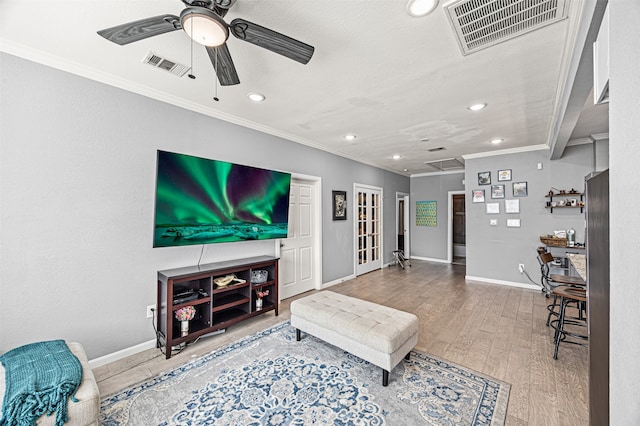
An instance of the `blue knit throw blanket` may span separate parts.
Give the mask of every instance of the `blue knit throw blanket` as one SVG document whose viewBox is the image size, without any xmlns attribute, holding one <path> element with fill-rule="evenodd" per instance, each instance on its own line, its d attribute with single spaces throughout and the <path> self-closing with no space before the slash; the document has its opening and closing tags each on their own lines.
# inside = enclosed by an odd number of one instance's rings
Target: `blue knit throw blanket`
<svg viewBox="0 0 640 426">
<path fill-rule="evenodd" d="M 82 377 L 82 369 L 79 359 L 71 353 L 64 340 L 55 340 L 29 344 L 12 350 L 0 356 L 0 361 L 5 368 L 6 382 L 0 426 L 28 426 L 35 425 L 36 420 L 43 414 L 50 415 L 56 413 L 56 426 L 61 426 L 68 420 L 67 407 L 69 397 L 76 403 L 75 393 L 80 385 Z"/>
</svg>

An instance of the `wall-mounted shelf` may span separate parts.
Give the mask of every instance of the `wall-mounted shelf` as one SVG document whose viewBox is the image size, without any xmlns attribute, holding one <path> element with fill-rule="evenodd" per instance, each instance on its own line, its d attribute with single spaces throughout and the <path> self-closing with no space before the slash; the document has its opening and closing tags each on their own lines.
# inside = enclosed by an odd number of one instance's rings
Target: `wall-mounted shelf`
<svg viewBox="0 0 640 426">
<path fill-rule="evenodd" d="M 550 193 L 545 196 L 548 200 L 545 208 L 549 209 L 552 214 L 553 210 L 558 208 L 563 209 L 567 208 L 570 209 L 580 209 L 580 213 L 584 213 L 584 193 L 572 193 L 569 192 L 565 193 Z M 554 204 L 554 198 L 568 200 L 569 204 L 562 205 Z M 575 200 L 576 204 L 574 205 L 570 204 L 571 200 Z"/>
</svg>

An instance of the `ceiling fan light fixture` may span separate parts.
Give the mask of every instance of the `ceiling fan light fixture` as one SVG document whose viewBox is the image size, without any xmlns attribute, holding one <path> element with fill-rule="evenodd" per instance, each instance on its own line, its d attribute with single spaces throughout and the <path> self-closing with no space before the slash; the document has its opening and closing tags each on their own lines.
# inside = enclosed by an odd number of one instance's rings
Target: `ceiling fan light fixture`
<svg viewBox="0 0 640 426">
<path fill-rule="evenodd" d="M 406 10 L 409 15 L 413 17 L 422 17 L 427 15 L 433 11 L 438 4 L 438 0 L 408 0 Z"/>
<path fill-rule="evenodd" d="M 180 19 L 182 27 L 185 32 L 195 42 L 205 46 L 214 47 L 222 45 L 228 38 L 229 34 L 228 27 L 224 20 L 212 11 L 205 8 L 197 7 L 192 7 L 184 10 L 181 14 Z"/>
</svg>

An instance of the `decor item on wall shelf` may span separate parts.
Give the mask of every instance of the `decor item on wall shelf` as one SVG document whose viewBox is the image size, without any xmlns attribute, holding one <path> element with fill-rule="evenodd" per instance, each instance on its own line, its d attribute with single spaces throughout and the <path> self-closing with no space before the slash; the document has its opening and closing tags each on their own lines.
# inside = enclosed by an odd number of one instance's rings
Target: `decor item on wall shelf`
<svg viewBox="0 0 640 426">
<path fill-rule="evenodd" d="M 506 169 L 504 170 L 498 170 L 498 181 L 511 181 L 511 177 L 512 171 L 511 169 Z"/>
<path fill-rule="evenodd" d="M 419 226 L 437 227 L 437 201 L 432 200 L 430 201 L 416 201 L 416 225 Z"/>
<path fill-rule="evenodd" d="M 505 186 L 503 185 L 492 185 L 491 188 L 491 198 L 495 199 L 504 198 L 505 196 Z"/>
<path fill-rule="evenodd" d="M 478 175 L 478 185 L 490 185 L 491 183 L 491 174 L 490 170 L 485 172 L 479 172 Z"/>
<path fill-rule="evenodd" d="M 333 220 L 346 220 L 347 218 L 346 205 L 347 207 L 346 191 L 332 191 L 333 201 Z"/>
<path fill-rule="evenodd" d="M 513 188 L 513 196 L 516 197 L 525 197 L 528 195 L 527 182 L 515 182 L 512 184 Z"/>
<path fill-rule="evenodd" d="M 484 203 L 485 201 L 485 190 L 473 190 L 472 193 L 472 202 L 475 203 Z"/>
</svg>

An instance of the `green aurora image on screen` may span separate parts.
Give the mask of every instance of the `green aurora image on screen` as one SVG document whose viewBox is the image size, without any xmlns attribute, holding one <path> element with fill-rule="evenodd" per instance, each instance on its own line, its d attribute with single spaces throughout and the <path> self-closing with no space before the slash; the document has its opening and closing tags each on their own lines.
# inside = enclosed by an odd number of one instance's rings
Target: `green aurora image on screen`
<svg viewBox="0 0 640 426">
<path fill-rule="evenodd" d="M 291 174 L 163 151 L 158 151 L 157 166 L 154 247 L 178 246 L 279 238 L 287 238 L 289 198 Z"/>
</svg>

